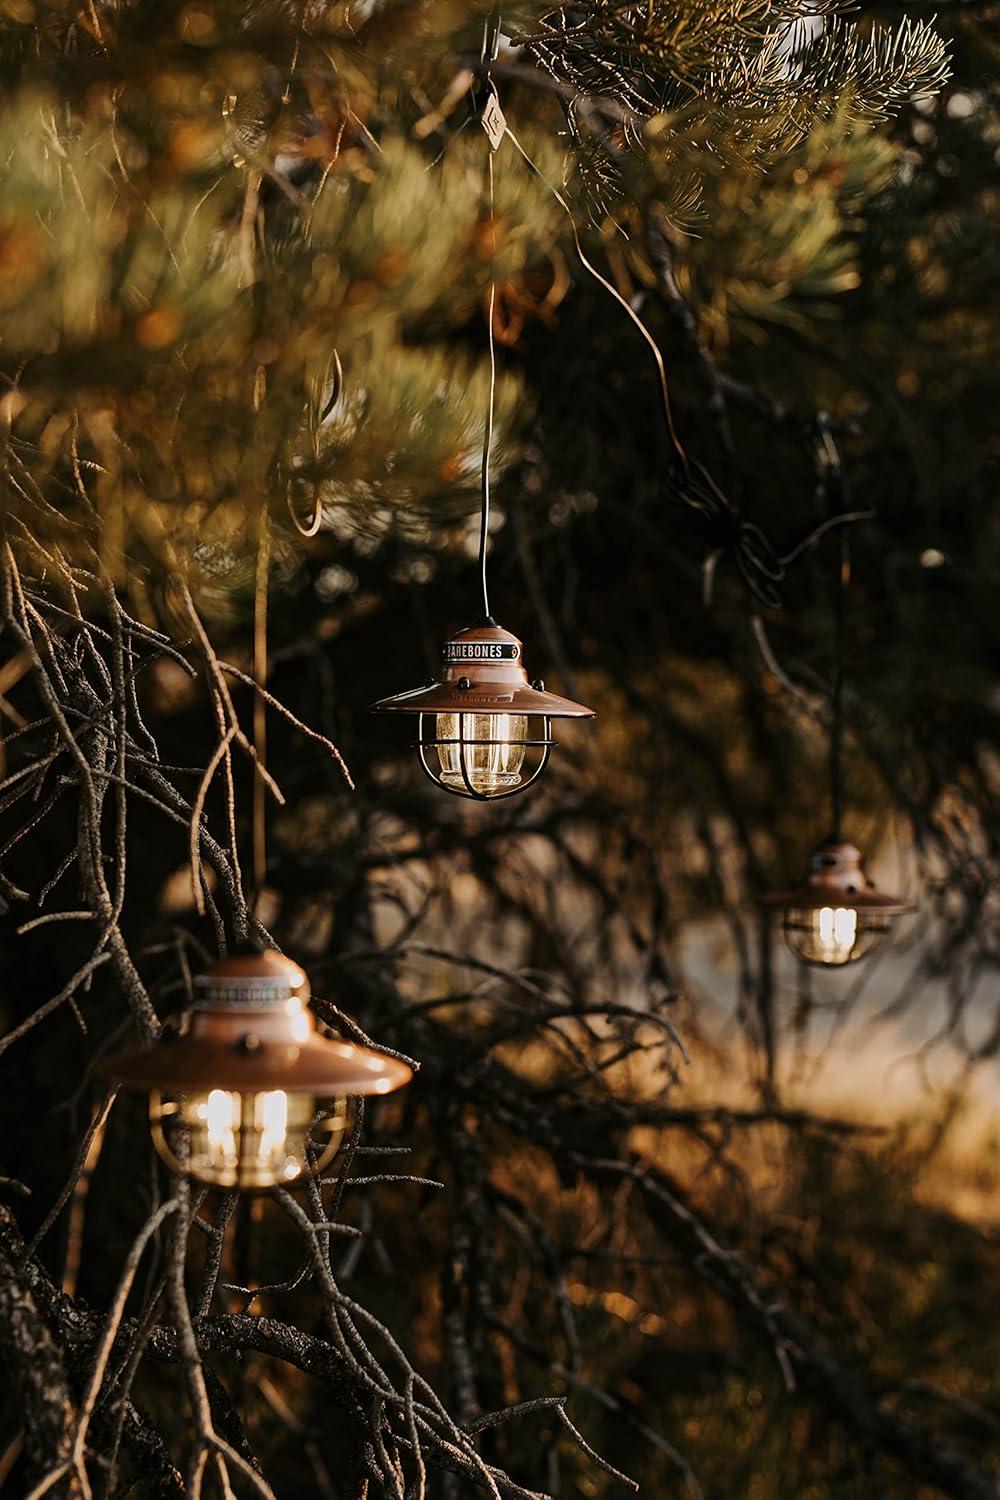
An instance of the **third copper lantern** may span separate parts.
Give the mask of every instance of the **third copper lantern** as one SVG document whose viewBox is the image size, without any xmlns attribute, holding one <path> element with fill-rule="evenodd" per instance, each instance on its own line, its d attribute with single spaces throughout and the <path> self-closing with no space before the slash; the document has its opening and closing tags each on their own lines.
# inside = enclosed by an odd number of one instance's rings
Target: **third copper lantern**
<svg viewBox="0 0 1000 1500">
<path fill-rule="evenodd" d="M 878 890 L 864 872 L 861 851 L 841 836 L 844 795 L 843 785 L 844 697 L 847 658 L 846 639 L 846 607 L 851 574 L 848 521 L 854 519 L 846 503 L 846 483 L 837 446 L 827 418 L 818 418 L 818 458 L 824 486 L 843 508 L 833 512 L 822 530 L 839 523 L 839 566 L 834 594 L 834 667 L 831 685 L 829 765 L 832 832 L 812 853 L 803 882 L 792 890 L 766 894 L 761 904 L 782 909 L 785 939 L 792 952 L 804 962 L 825 967 L 839 967 L 860 960 L 882 941 L 896 917 L 913 909 L 913 902 Z"/>
<path fill-rule="evenodd" d="M 878 890 L 864 875 L 861 852 L 852 844 L 833 837 L 813 851 L 804 881 L 792 890 L 766 894 L 762 899 L 762 905 L 782 908 L 784 933 L 789 948 L 804 962 L 827 967 L 839 967 L 864 957 L 884 938 L 894 917 L 913 909 L 912 902 Z"/>
</svg>

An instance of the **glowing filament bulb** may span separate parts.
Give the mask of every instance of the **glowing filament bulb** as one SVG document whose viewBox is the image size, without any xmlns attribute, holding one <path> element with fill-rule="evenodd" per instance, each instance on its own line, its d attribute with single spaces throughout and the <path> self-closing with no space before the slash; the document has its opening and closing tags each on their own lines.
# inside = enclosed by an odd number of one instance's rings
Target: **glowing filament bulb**
<svg viewBox="0 0 1000 1500">
<path fill-rule="evenodd" d="M 856 944 L 858 925 L 858 915 L 855 909 L 839 907 L 835 908 L 825 907 L 818 910 L 815 916 L 816 932 L 821 950 L 833 958 L 849 958 Z"/>
<path fill-rule="evenodd" d="M 485 795 L 519 785 L 525 756 L 527 733 L 527 716 L 501 713 L 442 713 L 437 715 L 436 734 L 443 784 L 464 787 L 467 779 L 474 791 Z"/>
<path fill-rule="evenodd" d="M 838 947 L 852 947 L 855 941 L 857 932 L 857 912 L 851 908 L 822 908 L 819 913 L 820 938 L 822 942 L 832 944 Z"/>
<path fill-rule="evenodd" d="M 262 1166 L 285 1150 L 288 1122 L 288 1095 L 282 1091 L 270 1091 L 256 1095 L 257 1114 L 260 1131 L 258 1154 Z"/>
<path fill-rule="evenodd" d="M 217 1089 L 211 1091 L 204 1102 L 199 1105 L 198 1114 L 204 1120 L 208 1146 L 211 1151 L 225 1158 L 236 1158 L 235 1132 L 239 1125 L 240 1115 L 240 1095 Z"/>
<path fill-rule="evenodd" d="M 319 1170 L 332 1158 L 343 1135 L 347 1116 L 345 1100 L 335 1098 L 328 1109 L 320 1109 L 313 1095 L 282 1090 L 238 1091 L 214 1089 L 207 1093 L 182 1095 L 176 1102 L 155 1091 L 150 1095 L 150 1112 L 157 1149 L 173 1169 L 186 1171 L 202 1181 L 225 1187 L 262 1188 L 296 1179 L 309 1169 Z M 175 1152 L 178 1128 L 186 1134 L 186 1148 L 179 1159 Z"/>
</svg>

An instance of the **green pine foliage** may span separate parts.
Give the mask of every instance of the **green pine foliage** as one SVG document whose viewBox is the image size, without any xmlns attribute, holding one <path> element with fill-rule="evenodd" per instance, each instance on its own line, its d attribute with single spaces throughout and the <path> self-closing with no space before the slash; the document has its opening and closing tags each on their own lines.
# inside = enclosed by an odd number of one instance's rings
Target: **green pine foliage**
<svg viewBox="0 0 1000 1500">
<path fill-rule="evenodd" d="M 493 80 L 536 173 L 507 140 L 495 157 L 492 209 L 480 125 L 485 4 L 9 0 L 0 7 L 0 413 L 5 441 L 2 833 L 0 1035 L 3 1116 L 0 1282 L 62 1191 L 97 1091 L 90 1069 L 148 1002 L 160 1018 L 186 1002 L 186 977 L 224 944 L 267 929 L 372 1036 L 421 1060 L 417 1084 L 366 1121 L 365 1143 L 413 1150 L 387 1168 L 420 1181 L 358 1184 L 335 1213 L 363 1235 L 330 1238 L 350 1346 L 384 1362 L 384 1384 L 351 1381 L 305 1260 L 326 1228 L 298 1238 L 279 1206 L 203 1201 L 186 1266 L 194 1307 L 221 1223 L 224 1267 L 196 1330 L 219 1428 L 258 1460 L 275 1494 L 360 1500 L 420 1493 L 407 1380 L 427 1377 L 447 1413 L 419 1386 L 427 1500 L 626 1493 L 560 1419 L 554 1392 L 591 1445 L 655 1496 L 813 1500 L 989 1495 L 997 1418 L 987 1294 L 995 1263 L 996 1129 L 976 1137 L 972 1090 L 997 1050 L 993 1013 L 977 1008 L 998 963 L 996 888 L 995 162 L 998 110 L 988 24 L 965 10 L 950 25 L 792 0 L 663 0 L 510 7 Z M 799 542 L 841 504 L 879 512 L 852 532 L 846 748 L 850 834 L 874 849 L 900 831 L 924 877 L 923 909 L 890 959 L 902 993 L 880 991 L 907 1028 L 924 991 L 940 984 L 962 1076 L 885 1133 L 872 1027 L 848 1059 L 849 1119 L 809 1105 L 815 1028 L 849 1026 L 867 993 L 784 967 L 752 897 L 790 879 L 825 825 L 832 603 L 840 534 L 797 553 Z M 493 278 L 498 366 L 492 575 L 497 615 L 525 638 L 529 669 L 600 709 L 593 730 L 567 728 L 537 793 L 483 812 L 422 787 L 410 748 L 365 714 L 375 695 L 418 683 L 447 633 L 475 614 L 479 467 L 488 393 L 486 308 Z M 129 1244 L 159 1192 L 141 1104 L 118 1100 L 90 1186 L 22 1264 L 61 1360 L 73 1420 Z M 197 1452 L 156 1245 L 143 1263 L 87 1441 L 94 1493 L 180 1494 Z M 585 254 L 642 317 L 665 358 L 682 446 L 732 500 L 720 514 L 679 502 L 651 353 L 621 306 L 585 271 L 555 185 L 570 205 Z M 251 893 L 254 625 L 258 624 L 269 584 L 267 736 L 268 854 L 262 889 Z M 0 1410 L 0 1457 L 12 1495 L 49 1471 L 15 1400 Z M 837 490 L 819 457 L 817 411 L 828 412 L 851 484 Z M 43 1010 L 94 946 L 111 956 L 67 1001 Z M 751 593 L 747 555 L 773 569 L 774 599 Z M 477 1431 L 478 1415 L 538 1398 L 528 1414 Z M 344 750 L 355 785 L 307 734 L 305 724 Z M 194 907 L 189 854 L 200 839 L 203 911 Z M 493 1467 L 453 1471 L 457 1442 Z M 346 1170 L 376 1176 L 387 1162 L 358 1156 Z M 715 1032 L 710 1011 L 724 992 L 736 998 Z M 952 49 L 959 81 L 939 93 Z"/>
<path fill-rule="evenodd" d="M 584 179 L 595 164 L 631 194 L 621 210 L 652 189 L 681 217 L 694 208 L 709 173 L 721 197 L 706 213 L 719 243 L 731 242 L 734 189 L 715 163 L 772 162 L 805 137 L 796 170 L 822 176 L 821 158 L 857 117 L 872 118 L 940 81 L 944 44 L 924 23 L 871 30 L 798 4 L 598 5 L 581 12 L 516 12 L 505 25 L 556 91 L 513 79 L 508 108 L 541 179 L 505 146 L 490 212 L 484 179 L 485 146 L 471 96 L 485 7 L 393 5 L 96 4 L 80 11 L 38 0 L 4 22 L 0 294 L 6 398 L 9 535 L 41 568 L 43 543 L 65 560 L 100 555 L 119 581 L 146 595 L 183 560 L 237 555 L 253 546 L 262 507 L 271 513 L 283 547 L 301 540 L 288 518 L 349 511 L 363 532 L 435 513 L 443 519 L 473 503 L 484 413 L 483 314 L 488 278 L 499 281 L 498 327 L 557 305 L 566 286 L 567 220 L 546 185 L 564 181 L 584 205 Z M 787 307 L 786 286 L 808 296 L 840 291 L 852 277 L 840 232 L 838 194 L 784 195 L 779 181 L 743 238 L 743 253 L 766 267 L 759 282 L 722 270 L 719 292 L 752 315 Z M 498 383 L 496 465 L 502 470 L 531 419 L 532 397 L 511 368 Z M 646 184 L 622 169 L 622 147 L 639 146 L 656 168 Z M 769 286 L 777 246 L 794 235 L 799 255 Z M 883 162 L 858 160 L 863 192 L 881 181 Z M 617 122 L 590 135 L 579 123 L 592 108 Z M 563 152 L 567 118 L 575 153 Z"/>
</svg>

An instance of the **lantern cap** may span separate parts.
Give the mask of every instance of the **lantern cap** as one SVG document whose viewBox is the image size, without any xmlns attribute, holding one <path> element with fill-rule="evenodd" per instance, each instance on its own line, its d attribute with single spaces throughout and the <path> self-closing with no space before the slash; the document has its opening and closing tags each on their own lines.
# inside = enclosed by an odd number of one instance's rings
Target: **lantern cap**
<svg viewBox="0 0 1000 1500">
<path fill-rule="evenodd" d="M 913 910 L 915 904 L 902 897 L 881 892 L 869 880 L 863 868 L 861 851 L 855 845 L 832 836 L 819 845 L 811 854 L 806 874 L 801 884 L 790 890 L 766 893 L 758 899 L 763 906 L 802 910 L 816 910 L 831 906 L 845 906 L 858 911 L 889 916 Z"/>
<path fill-rule="evenodd" d="M 530 683 L 523 665 L 523 646 L 518 638 L 491 620 L 456 632 L 445 644 L 440 678 L 422 687 L 385 698 L 372 705 L 372 713 L 497 713 L 554 718 L 586 718 L 596 716 L 591 708 L 544 690 L 543 685 Z"/>
<path fill-rule="evenodd" d="M 237 952 L 217 961 L 195 978 L 197 990 L 217 1003 L 265 1003 L 292 996 L 307 999 L 310 993 L 309 980 L 304 970 L 293 960 L 275 949 L 247 950 Z"/>
<path fill-rule="evenodd" d="M 411 1081 L 413 1070 L 408 1064 L 369 1047 L 321 1035 L 304 999 L 309 993 L 304 973 L 295 963 L 272 950 L 265 953 L 230 957 L 211 967 L 199 980 L 200 995 L 180 1031 L 167 1028 L 154 1044 L 128 1047 L 102 1062 L 96 1071 L 109 1081 L 129 1089 L 184 1093 L 220 1089 L 236 1092 L 275 1090 L 332 1097 L 387 1094 Z"/>
<path fill-rule="evenodd" d="M 303 1041 L 260 1035 L 259 1029 L 243 1030 L 240 1034 L 206 1035 L 207 1027 L 195 1024 L 183 1035 L 165 1036 L 151 1047 L 127 1048 L 106 1061 L 96 1070 L 107 1080 L 129 1090 L 174 1093 L 204 1092 L 217 1089 L 234 1092 L 280 1091 L 334 1097 L 388 1094 L 410 1082 L 413 1070 L 406 1063 L 352 1043 L 325 1038 L 314 1033 Z"/>
</svg>

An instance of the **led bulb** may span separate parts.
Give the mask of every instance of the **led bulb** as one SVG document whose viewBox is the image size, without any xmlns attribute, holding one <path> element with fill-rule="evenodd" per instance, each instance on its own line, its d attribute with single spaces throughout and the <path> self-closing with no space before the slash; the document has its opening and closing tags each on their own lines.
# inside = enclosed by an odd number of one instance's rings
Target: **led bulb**
<svg viewBox="0 0 1000 1500">
<path fill-rule="evenodd" d="M 319 1170 L 332 1159 L 345 1129 L 346 1107 L 343 1099 L 335 1102 L 327 1117 L 315 1123 L 317 1103 L 312 1095 L 274 1090 L 244 1093 L 215 1089 L 205 1093 L 194 1093 L 167 1100 L 155 1091 L 150 1097 L 150 1113 L 157 1149 L 172 1168 L 180 1166 L 199 1180 L 221 1187 L 262 1188 L 294 1181 L 308 1170 Z M 183 1148 L 177 1137 L 187 1136 Z"/>
<path fill-rule="evenodd" d="M 194 1107 L 194 1112 L 199 1122 L 204 1122 L 204 1140 L 208 1155 L 214 1160 L 231 1160 L 235 1162 L 237 1158 L 236 1133 L 240 1120 L 240 1095 L 217 1089 L 211 1091 L 205 1100 L 199 1098 Z"/>
<path fill-rule="evenodd" d="M 525 755 L 528 724 L 526 716 L 503 713 L 439 713 L 436 720 L 436 737 L 442 784 L 459 788 L 470 786 L 478 795 L 487 796 L 518 786 Z"/>
<path fill-rule="evenodd" d="M 838 906 L 826 906 L 813 909 L 788 909 L 785 914 L 784 929 L 788 945 L 799 958 L 818 965 L 838 967 L 859 959 L 874 947 L 888 929 L 888 919 L 879 913 Z"/>
<path fill-rule="evenodd" d="M 821 949 L 830 955 L 830 961 L 835 962 L 847 961 L 856 941 L 858 925 L 858 914 L 854 909 L 840 907 L 834 908 L 824 907 L 814 914 L 814 934 Z"/>
</svg>

